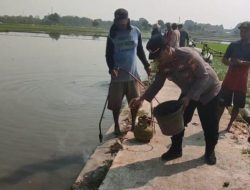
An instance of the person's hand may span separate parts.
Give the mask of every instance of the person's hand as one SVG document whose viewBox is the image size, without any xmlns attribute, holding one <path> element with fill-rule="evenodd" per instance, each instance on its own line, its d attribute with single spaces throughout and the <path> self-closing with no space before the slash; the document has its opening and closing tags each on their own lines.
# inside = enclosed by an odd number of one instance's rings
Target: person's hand
<svg viewBox="0 0 250 190">
<path fill-rule="evenodd" d="M 183 99 L 182 97 L 180 101 L 183 105 L 184 110 L 185 110 L 187 106 L 188 106 L 190 102 L 190 98 L 186 96 L 183 97 Z"/>
<path fill-rule="evenodd" d="M 149 66 L 144 68 L 146 69 L 145 70 L 148 76 L 150 76 L 151 72 L 151 67 Z"/>
<path fill-rule="evenodd" d="M 134 98 L 130 101 L 129 105 L 130 109 L 132 109 L 136 110 L 140 108 L 143 102 L 143 101 L 139 96 L 138 98 Z"/>
<path fill-rule="evenodd" d="M 113 69 L 111 72 L 112 79 L 113 78 L 119 77 L 118 76 L 118 70 L 117 69 Z"/>
<path fill-rule="evenodd" d="M 235 61 L 237 64 L 238 65 L 245 65 L 243 60 L 237 58 Z"/>
</svg>

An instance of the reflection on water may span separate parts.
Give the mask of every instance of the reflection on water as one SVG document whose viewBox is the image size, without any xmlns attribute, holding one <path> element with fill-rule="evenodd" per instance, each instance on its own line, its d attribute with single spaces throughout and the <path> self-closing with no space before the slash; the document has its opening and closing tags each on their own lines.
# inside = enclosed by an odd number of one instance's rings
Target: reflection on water
<svg viewBox="0 0 250 190">
<path fill-rule="evenodd" d="M 41 190 L 46 189 L 61 190 L 68 189 L 76 178 L 85 162 L 99 143 L 98 134 L 98 123 L 107 94 L 109 81 L 109 77 L 104 55 L 106 42 L 104 38 L 94 40 L 90 37 L 59 36 L 52 36 L 60 40 L 52 40 L 48 35 L 42 34 L 12 33 L 5 34 L 1 32 L 0 37 L 1 46 L 0 59 L 0 154 L 0 190 L 32 189 Z M 104 131 L 112 124 L 111 112 L 106 111 L 102 126 Z"/>
<path fill-rule="evenodd" d="M 50 38 L 57 40 L 59 40 L 61 34 L 57 32 L 52 32 L 48 34 Z"/>
<path fill-rule="evenodd" d="M 36 174 L 36 173 L 45 172 L 50 172 L 65 167 L 69 165 L 80 164 L 78 165 L 82 164 L 81 158 L 82 159 L 81 155 L 75 155 L 73 156 L 67 156 L 60 158 L 59 158 L 52 160 L 45 161 L 38 163 L 23 166 L 12 173 L 10 175 L 0 178 L 0 184 L 6 184 L 4 183 L 11 184 L 16 184 L 23 180 L 24 180 L 29 177 Z"/>
</svg>

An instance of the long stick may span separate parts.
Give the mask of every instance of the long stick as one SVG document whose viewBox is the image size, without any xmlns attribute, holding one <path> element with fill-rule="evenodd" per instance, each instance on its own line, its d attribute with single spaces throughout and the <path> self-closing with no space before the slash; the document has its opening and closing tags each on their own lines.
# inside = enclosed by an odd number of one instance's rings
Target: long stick
<svg viewBox="0 0 250 190">
<path fill-rule="evenodd" d="M 109 96 L 109 92 L 108 90 L 108 94 L 104 105 L 101 117 L 99 121 L 99 141 L 102 142 L 103 138 L 101 127 L 101 125 L 103 117 L 107 104 Z M 110 87 L 111 82 L 109 85 L 109 89 Z"/>
<path fill-rule="evenodd" d="M 126 72 L 131 76 L 133 77 L 131 78 L 133 78 L 145 89 L 146 88 L 144 84 L 136 77 L 131 73 L 128 71 L 122 68 L 118 68 L 121 70 L 125 71 Z M 157 98 L 153 98 L 157 101 L 158 104 L 160 104 L 160 103 Z"/>
</svg>

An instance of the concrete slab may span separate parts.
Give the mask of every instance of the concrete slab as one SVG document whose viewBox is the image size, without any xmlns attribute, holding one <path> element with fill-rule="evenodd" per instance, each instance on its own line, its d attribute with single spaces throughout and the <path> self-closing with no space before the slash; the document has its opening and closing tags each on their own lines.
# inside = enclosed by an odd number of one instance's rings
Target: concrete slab
<svg viewBox="0 0 250 190">
<path fill-rule="evenodd" d="M 156 126 L 156 133 L 150 143 L 145 144 L 136 142 L 132 133 L 128 132 L 122 143 L 124 149 L 119 151 L 115 158 L 111 167 L 105 179 L 99 189 L 102 190 L 122 190 L 126 189 L 149 190 L 153 189 L 156 190 L 185 190 L 189 189 L 200 190 L 205 190 L 232 189 L 243 190 L 250 189 L 250 159 L 249 154 L 242 154 L 242 150 L 250 148 L 247 142 L 247 135 L 242 135 L 235 138 L 235 134 L 227 133 L 221 133 L 219 142 L 216 148 L 217 162 L 215 166 L 206 165 L 203 159 L 204 149 L 204 138 L 199 119 L 196 112 L 191 123 L 186 129 L 183 147 L 183 157 L 169 162 L 164 162 L 160 160 L 161 154 L 165 152 L 170 144 L 170 138 L 166 136 L 162 135 L 158 126 Z M 180 91 L 173 83 L 168 82 L 157 96 L 161 102 L 178 98 Z M 220 130 L 225 129 L 229 119 L 228 113 L 224 113 L 220 123 Z M 143 106 L 143 110 L 149 110 L 149 104 L 145 102 Z"/>
<path fill-rule="evenodd" d="M 121 144 L 121 140 L 120 140 L 122 137 L 117 138 L 113 133 L 114 126 L 111 126 L 104 136 L 103 141 L 95 150 L 88 160 L 80 173 L 71 188 L 73 190 L 91 190 L 98 189 L 99 185 L 101 184 L 107 173 L 115 157 L 117 152 L 122 148 Z M 121 122 L 120 122 L 123 129 L 126 129 L 128 121 L 128 112 L 127 108 L 124 108 L 120 118 Z"/>
</svg>

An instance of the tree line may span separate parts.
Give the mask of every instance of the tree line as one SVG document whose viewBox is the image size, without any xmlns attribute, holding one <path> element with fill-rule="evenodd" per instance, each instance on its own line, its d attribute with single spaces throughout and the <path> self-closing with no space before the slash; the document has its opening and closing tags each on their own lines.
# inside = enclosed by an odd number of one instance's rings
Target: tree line
<svg viewBox="0 0 250 190">
<path fill-rule="evenodd" d="M 55 25 L 74 26 L 85 27 L 95 27 L 109 29 L 112 24 L 112 21 L 105 21 L 101 19 L 91 19 L 86 17 L 70 16 L 61 16 L 57 13 L 53 13 L 45 16 L 42 18 L 35 16 L 35 17 L 31 15 L 29 16 L 0 16 L 0 23 L 15 24 L 34 24 Z M 221 34 L 225 32 L 223 25 L 217 25 L 205 24 L 197 23 L 191 20 L 187 20 L 183 23 L 184 29 L 185 29 L 190 32 L 202 32 L 217 33 L 221 33 Z M 140 18 L 139 20 L 131 20 L 131 24 L 137 26 L 140 30 L 145 31 L 149 31 L 152 29 L 152 25 L 148 20 L 144 18 Z M 158 23 L 161 27 L 163 31 L 165 29 L 165 25 L 167 21 L 164 22 L 163 20 L 158 20 Z M 235 29 L 231 30 L 235 32 Z"/>
</svg>

